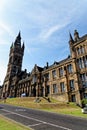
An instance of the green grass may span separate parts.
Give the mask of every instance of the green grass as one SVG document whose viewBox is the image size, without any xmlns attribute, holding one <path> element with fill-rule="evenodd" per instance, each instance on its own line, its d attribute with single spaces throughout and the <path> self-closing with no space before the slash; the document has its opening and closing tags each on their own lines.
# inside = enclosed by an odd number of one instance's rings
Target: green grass
<svg viewBox="0 0 87 130">
<path fill-rule="evenodd" d="M 41 97 L 41 102 L 39 103 L 34 102 L 35 100 L 35 98 L 29 97 L 26 98 L 26 97 L 22 98 L 8 98 L 6 102 L 8 104 L 16 105 L 17 106 L 21 106 L 29 108 L 38 109 L 46 111 L 59 113 L 62 114 L 72 115 L 74 116 L 87 118 L 87 114 L 84 114 L 81 112 L 81 108 L 77 106 L 75 105 L 77 104 L 71 103 L 68 104 L 64 102 L 59 102 L 53 99 L 51 99 L 51 103 L 50 103 L 46 100 L 42 98 Z"/>
<path fill-rule="evenodd" d="M 10 120 L 0 115 L 0 130 L 31 130 L 21 125 Z"/>
</svg>

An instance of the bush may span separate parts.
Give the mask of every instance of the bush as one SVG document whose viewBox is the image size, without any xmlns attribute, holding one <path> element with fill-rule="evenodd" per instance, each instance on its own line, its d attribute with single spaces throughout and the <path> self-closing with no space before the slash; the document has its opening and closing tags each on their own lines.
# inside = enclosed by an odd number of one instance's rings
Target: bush
<svg viewBox="0 0 87 130">
<path fill-rule="evenodd" d="M 82 104 L 82 108 L 86 106 L 87 102 L 87 99 L 82 99 L 81 104 Z"/>
</svg>

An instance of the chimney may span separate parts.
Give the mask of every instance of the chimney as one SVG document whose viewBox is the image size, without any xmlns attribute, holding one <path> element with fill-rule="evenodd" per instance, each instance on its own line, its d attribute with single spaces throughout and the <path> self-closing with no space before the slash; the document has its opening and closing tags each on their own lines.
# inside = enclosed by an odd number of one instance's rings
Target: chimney
<svg viewBox="0 0 87 130">
<path fill-rule="evenodd" d="M 49 67 L 49 63 L 47 61 L 46 65 L 47 69 Z"/>
</svg>

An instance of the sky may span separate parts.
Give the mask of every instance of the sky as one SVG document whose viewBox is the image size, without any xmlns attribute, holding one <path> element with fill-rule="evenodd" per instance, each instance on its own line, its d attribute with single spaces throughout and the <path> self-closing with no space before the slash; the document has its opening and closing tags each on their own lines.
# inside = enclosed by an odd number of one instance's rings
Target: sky
<svg viewBox="0 0 87 130">
<path fill-rule="evenodd" d="M 74 31 L 76 29 L 77 29 L 79 33 L 80 37 L 86 34 L 87 34 L 87 0 L 0 0 L 0 85 L 2 85 L 6 74 L 9 57 L 9 52 L 11 44 L 15 41 L 16 36 L 18 35 L 19 31 L 21 32 L 22 42 L 26 43 L 25 44 L 25 50 L 23 59 L 22 70 L 27 69 L 27 72 L 30 72 L 33 68 L 36 63 L 39 66 L 44 67 L 48 61 L 49 65 L 50 65 L 54 63 L 54 61 L 60 61 L 67 57 L 70 54 L 68 40 L 69 42 L 69 33 L 70 31 L 73 37 Z"/>
</svg>

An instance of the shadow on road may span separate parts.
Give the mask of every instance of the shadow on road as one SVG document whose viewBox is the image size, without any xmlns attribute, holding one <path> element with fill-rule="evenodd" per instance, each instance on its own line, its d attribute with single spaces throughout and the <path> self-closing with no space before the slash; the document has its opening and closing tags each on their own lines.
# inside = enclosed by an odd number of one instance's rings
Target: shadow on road
<svg viewBox="0 0 87 130">
<path fill-rule="evenodd" d="M 0 107 L 0 109 L 3 109 L 3 107 Z"/>
</svg>

